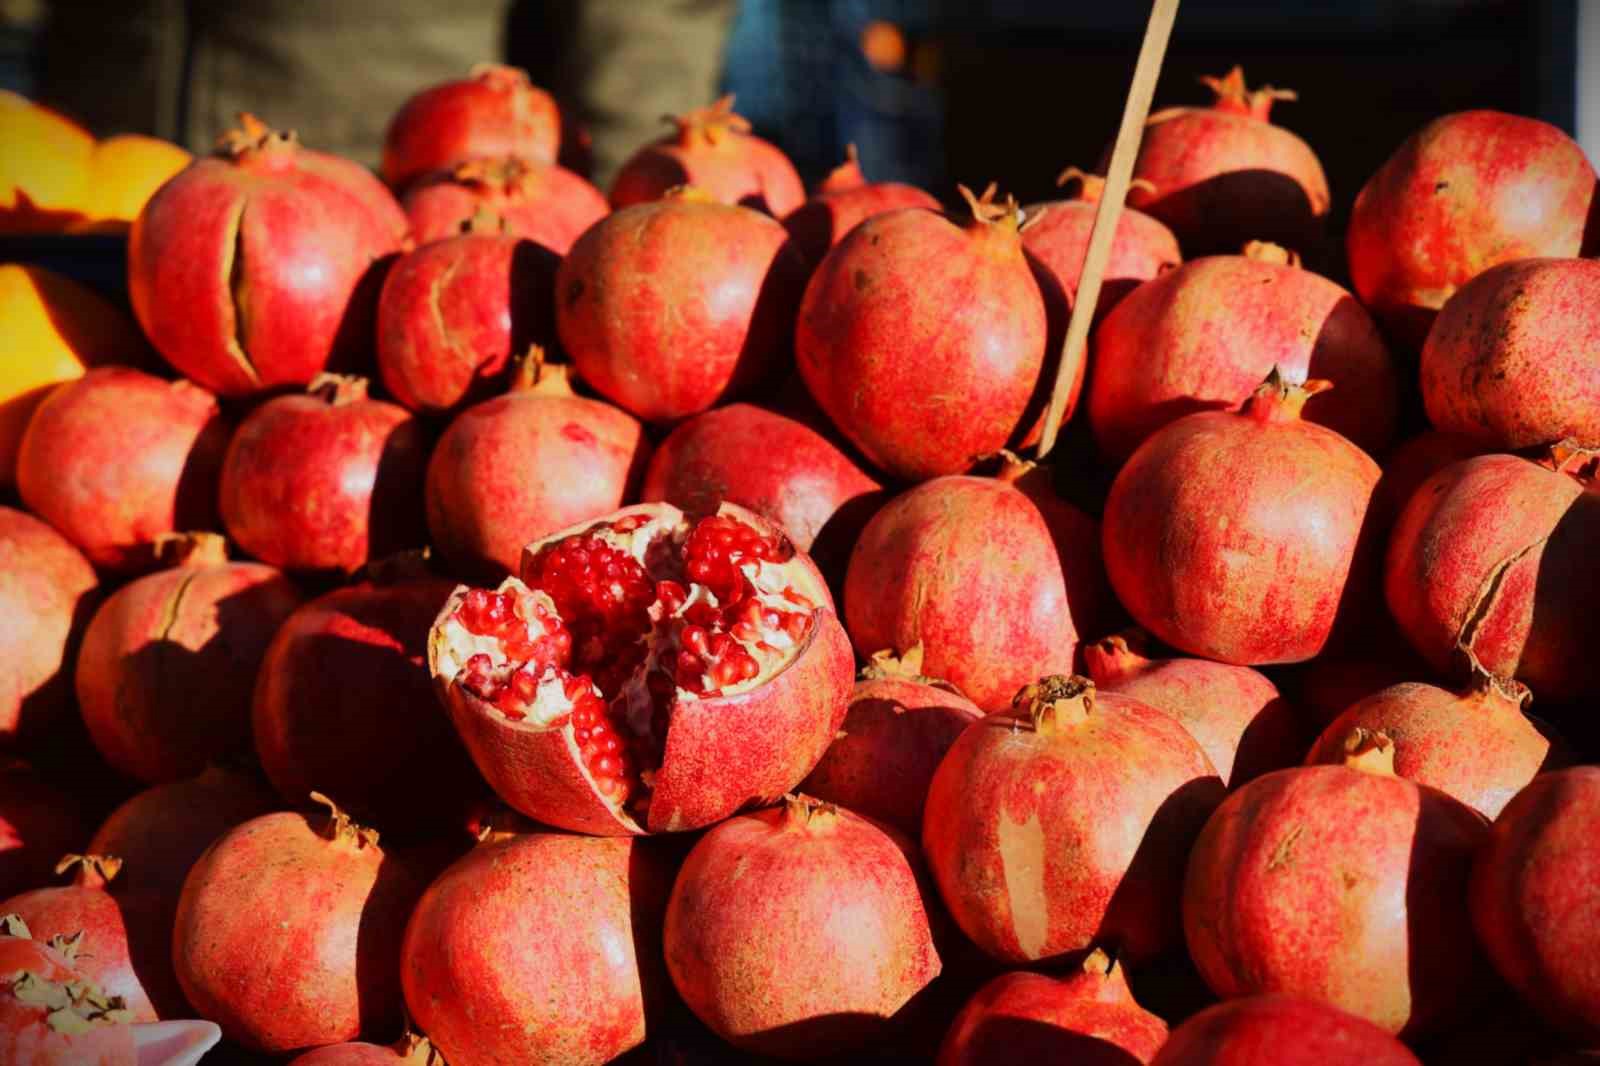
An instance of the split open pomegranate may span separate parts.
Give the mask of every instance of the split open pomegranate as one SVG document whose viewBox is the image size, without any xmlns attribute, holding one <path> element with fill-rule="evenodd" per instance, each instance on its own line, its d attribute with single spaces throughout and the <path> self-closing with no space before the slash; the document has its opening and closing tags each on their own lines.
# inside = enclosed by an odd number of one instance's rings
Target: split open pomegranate
<svg viewBox="0 0 1600 1066">
<path fill-rule="evenodd" d="M 724 502 L 715 514 L 689 515 L 665 503 L 639 504 L 536 541 L 525 550 L 520 573 L 493 590 L 458 588 L 437 619 L 429 643 L 430 668 L 452 719 L 485 778 L 511 807 L 550 826 L 605 835 L 694 829 L 714 823 L 749 805 L 774 802 L 808 774 L 841 726 L 853 680 L 854 658 L 824 582 L 813 563 L 774 525 L 745 509 Z"/>
</svg>

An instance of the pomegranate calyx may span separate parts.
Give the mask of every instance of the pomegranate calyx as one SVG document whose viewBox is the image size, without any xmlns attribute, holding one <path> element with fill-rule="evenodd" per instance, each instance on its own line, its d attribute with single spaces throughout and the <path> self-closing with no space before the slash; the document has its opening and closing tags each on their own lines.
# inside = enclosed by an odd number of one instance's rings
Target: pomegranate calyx
<svg viewBox="0 0 1600 1066">
<path fill-rule="evenodd" d="M 1134 626 L 1104 638 L 1083 648 L 1090 675 L 1101 683 L 1130 676 L 1151 665 L 1149 635 L 1141 628 Z"/>
<path fill-rule="evenodd" d="M 22 917 L 14 911 L 0 916 L 0 935 L 21 939 L 32 939 L 31 932 Z"/>
<path fill-rule="evenodd" d="M 1026 715 L 1037 733 L 1051 735 L 1061 730 L 1084 722 L 1093 711 L 1095 684 L 1089 679 L 1079 675 L 1052 675 L 1020 689 L 1013 700 L 1013 707 Z"/>
<path fill-rule="evenodd" d="M 530 392 L 544 395 L 563 396 L 575 395 L 571 383 L 573 375 L 571 365 L 548 362 L 545 349 L 537 344 L 531 344 L 527 352 L 515 359 L 507 393 Z"/>
<path fill-rule="evenodd" d="M 812 831 L 826 829 L 836 824 L 840 816 L 840 808 L 835 804 L 824 802 L 803 794 L 791 793 L 784 797 L 784 809 L 783 824 L 785 828 Z"/>
<path fill-rule="evenodd" d="M 1253 240 L 1244 243 L 1241 253 L 1244 257 L 1254 261 L 1294 267 L 1301 267 L 1301 257 L 1299 253 L 1283 246 L 1269 241 Z"/>
<path fill-rule="evenodd" d="M 1299 98 L 1294 90 L 1266 86 L 1253 90 L 1248 89 L 1241 66 L 1236 65 L 1224 76 L 1201 76 L 1200 82 L 1212 90 L 1216 97 L 1212 106 L 1215 110 L 1248 115 L 1263 121 L 1268 121 L 1273 103 L 1277 101 L 1294 101 Z"/>
<path fill-rule="evenodd" d="M 1242 412 L 1264 422 L 1284 422 L 1300 420 L 1305 403 L 1312 397 L 1333 388 L 1333 383 L 1323 379 L 1310 379 L 1297 384 L 1285 377 L 1278 365 L 1274 364 L 1265 380 L 1244 402 Z"/>
<path fill-rule="evenodd" d="M 1466 659 L 1469 676 L 1468 688 L 1472 695 L 1482 700 L 1511 705 L 1520 711 L 1525 710 L 1532 702 L 1532 692 L 1528 687 L 1515 679 L 1497 674 L 1485 666 L 1470 647 L 1458 646 L 1458 652 Z"/>
<path fill-rule="evenodd" d="M 469 77 L 473 80 L 500 91 L 505 91 L 531 87 L 531 80 L 525 71 L 519 67 L 493 62 L 480 62 L 469 68 Z"/>
<path fill-rule="evenodd" d="M 306 387 L 307 394 L 322 399 L 331 406 L 343 406 L 368 399 L 369 380 L 365 377 L 324 372 L 313 377 Z"/>
<path fill-rule="evenodd" d="M 958 191 L 968 205 L 974 222 L 979 224 L 980 231 L 990 231 L 997 230 L 1014 234 L 1019 233 L 1023 221 L 1020 208 L 1014 196 L 1008 194 L 1003 201 L 996 202 L 998 184 L 991 181 L 981 194 L 975 194 L 967 185 L 958 185 Z"/>
<path fill-rule="evenodd" d="M 442 1054 L 426 1036 L 408 1029 L 391 1048 L 401 1060 L 411 1066 L 447 1066 Z"/>
<path fill-rule="evenodd" d="M 708 106 L 692 110 L 682 115 L 663 115 L 661 120 L 672 124 L 676 127 L 680 144 L 686 147 L 692 145 L 697 139 L 714 146 L 730 134 L 739 135 L 749 134 L 751 127 L 749 121 L 733 111 L 735 94 L 727 94 Z"/>
<path fill-rule="evenodd" d="M 1565 474 L 1587 485 L 1600 481 L 1600 445 L 1590 445 L 1582 443 L 1573 438 L 1567 438 L 1550 446 L 1543 464 L 1555 472 Z"/>
<path fill-rule="evenodd" d="M 1387 733 L 1356 727 L 1345 739 L 1343 765 L 1348 768 L 1383 776 L 1396 776 L 1394 743 Z"/>
<path fill-rule="evenodd" d="M 821 196 L 854 190 L 866 186 L 868 183 L 860 167 L 858 151 L 855 143 L 851 142 L 846 147 L 846 160 L 831 171 L 816 187 L 815 195 Z"/>
<path fill-rule="evenodd" d="M 1109 978 L 1118 967 L 1118 961 L 1112 954 L 1100 947 L 1094 947 L 1082 961 L 1080 968 L 1083 973 Z"/>
<path fill-rule="evenodd" d="M 691 184 L 680 184 L 667 189 L 662 195 L 662 200 L 671 200 L 689 203 L 698 203 L 709 204 L 717 202 L 716 198 L 702 187 Z"/>
<path fill-rule="evenodd" d="M 531 171 L 525 162 L 517 157 L 506 157 L 473 159 L 458 164 L 451 172 L 452 178 L 460 183 L 478 185 L 490 189 L 504 191 L 520 183 Z"/>
<path fill-rule="evenodd" d="M 502 215 L 486 205 L 479 204 L 470 217 L 461 223 L 461 234 L 500 236 L 511 232 L 511 225 Z"/>
<path fill-rule="evenodd" d="M 252 113 L 240 112 L 237 116 L 238 127 L 225 132 L 216 140 L 216 155 L 237 161 L 256 156 L 266 156 L 291 153 L 298 146 L 298 134 L 292 130 L 273 130 Z"/>
<path fill-rule="evenodd" d="M 355 847 L 357 851 L 368 846 L 376 847 L 379 842 L 379 832 L 375 829 L 363 826 L 355 822 L 327 796 L 314 790 L 309 797 L 315 803 L 327 807 L 329 812 L 321 834 L 333 842 Z"/>
<path fill-rule="evenodd" d="M 59 860 L 53 871 L 58 877 L 74 871 L 74 885 L 87 887 L 98 887 L 114 879 L 123 868 L 123 861 L 120 857 L 109 855 L 83 854 L 69 853 Z"/>
<path fill-rule="evenodd" d="M 195 568 L 221 566 L 228 562 L 226 539 L 219 533 L 202 531 L 158 534 L 154 539 L 152 547 L 156 561 L 161 565 L 170 569 L 189 567 Z"/>
</svg>

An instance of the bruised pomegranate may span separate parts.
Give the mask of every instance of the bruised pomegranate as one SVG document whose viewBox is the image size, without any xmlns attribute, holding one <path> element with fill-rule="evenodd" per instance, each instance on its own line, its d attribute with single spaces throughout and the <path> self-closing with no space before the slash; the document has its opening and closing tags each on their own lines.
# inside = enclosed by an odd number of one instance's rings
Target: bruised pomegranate
<svg viewBox="0 0 1600 1066">
<path fill-rule="evenodd" d="M 532 85 L 526 73 L 517 67 L 486 63 L 472 67 L 469 77 L 430 86 L 411 96 L 393 117 L 385 134 L 381 166 L 382 178 L 394 189 L 401 189 L 419 175 L 478 157 L 513 156 L 544 163 L 554 163 L 561 149 L 562 120 L 558 106 L 549 93 Z"/>
<path fill-rule="evenodd" d="M 1600 858 L 1593 845 L 1600 828 L 1600 767 L 1581 766 L 1535 777 L 1500 813 L 1477 859 L 1470 890 L 1473 925 L 1498 973 L 1551 1024 L 1587 1045 L 1600 1043 L 1600 974 L 1593 965 L 1600 956 L 1600 927 L 1594 919 L 1600 907 Z"/>
<path fill-rule="evenodd" d="M 61 790 L 27 764 L 18 760 L 0 757 L 0 898 L 46 883 L 57 860 L 64 854 L 82 849 L 90 831 L 76 797 Z"/>
<path fill-rule="evenodd" d="M 223 463 L 220 489 L 223 523 L 240 548 L 267 563 L 290 570 L 352 572 L 371 560 L 420 546 L 424 542 L 422 489 L 428 444 L 423 426 L 403 407 L 366 398 L 366 379 L 325 375 L 312 382 L 307 394 L 282 396 L 261 405 L 239 426 Z"/>
<path fill-rule="evenodd" d="M 153 545 L 159 536 L 181 530 L 217 528 L 217 479 L 229 433 L 214 396 L 186 381 L 170 382 L 128 367 L 97 368 L 53 391 L 34 413 L 20 445 L 17 475 L 18 491 L 25 505 L 72 541 L 97 567 L 124 574 L 149 569 L 154 562 Z"/>
<path fill-rule="evenodd" d="M 459 588 L 439 616 L 429 641 L 430 669 L 452 719 L 483 775 L 504 801 L 528 817 L 559 828 L 604 835 L 697 829 L 784 794 L 811 770 L 844 720 L 854 658 L 816 567 L 769 522 L 726 503 L 713 515 L 689 516 L 666 504 L 645 504 L 549 536 L 528 546 L 518 579 L 509 577 L 497 590 Z"/>
<path fill-rule="evenodd" d="M 800 373 L 813 397 L 838 428 L 876 466 L 899 479 L 918 480 L 968 471 L 977 459 L 1025 443 L 1036 430 L 1053 378 L 1067 301 L 1051 275 L 1024 250 L 1019 232 L 1021 216 L 1014 200 L 994 203 L 992 186 L 981 199 L 962 186 L 972 216 L 963 223 L 918 208 L 893 211 L 862 222 L 828 253 L 812 276 L 801 305 L 794 346 Z M 1070 371 L 1074 384 L 1065 417 L 1070 417 L 1084 375 L 1081 364 Z"/>
<path fill-rule="evenodd" d="M 33 939 L 23 919 L 13 914 L 0 915 L 0 1062 L 31 1066 L 137 1066 L 138 1060 L 130 1017 L 122 1001 L 76 973 L 54 939 L 50 945 Z"/>
<path fill-rule="evenodd" d="M 229 396 L 250 395 L 282 385 L 307 383 L 324 368 L 352 361 L 370 348 L 382 259 L 400 250 L 408 222 L 391 195 L 375 177 L 354 162 L 302 148 L 293 133 L 270 130 L 252 116 L 243 115 L 240 129 L 223 137 L 215 155 L 193 163 L 160 188 L 132 225 L 128 253 L 128 282 L 132 307 L 152 344 L 180 372 L 211 391 Z"/>
<path fill-rule="evenodd" d="M 743 205 L 783 219 L 806 200 L 803 184 L 789 159 L 772 144 L 751 134 L 749 122 L 732 111 L 734 96 L 728 95 L 711 105 L 666 120 L 676 125 L 675 133 L 640 149 L 622 165 L 611 186 L 610 202 L 617 209 L 654 200 L 673 187 L 690 184 L 702 188 L 717 203 Z"/>
<path fill-rule="evenodd" d="M 427 1038 L 408 1033 L 393 1045 L 385 1046 L 362 1042 L 350 1042 L 327 1046 L 309 1051 L 289 1061 L 288 1066 L 438 1066 L 444 1059 Z"/>
<path fill-rule="evenodd" d="M 1223 796 L 1223 785 L 1200 746 L 1173 718 L 1126 696 L 1099 692 L 1087 678 L 1054 676 L 1020 690 L 1012 710 L 997 712 L 969 726 L 941 762 L 929 790 L 922 832 L 923 847 L 945 903 L 964 933 L 988 954 L 1011 963 L 1028 963 L 1104 945 L 1134 966 L 1180 943 L 1179 902 L 1184 860 L 1202 825 Z"/>
<path fill-rule="evenodd" d="M 221 537 L 200 535 L 169 542 L 173 568 L 142 577 L 117 590 L 97 611 L 87 631 L 77 663 L 76 688 L 83 719 L 93 743 L 113 768 L 146 784 L 172 781 L 196 774 L 214 759 L 249 749 L 251 694 L 260 662 L 277 627 L 298 606 L 302 595 L 280 571 L 257 563 L 228 562 Z"/>
<path fill-rule="evenodd" d="M 486 209 L 503 219 L 511 235 L 532 241 L 564 257 L 577 237 L 611 210 L 604 196 L 585 179 L 561 167 L 517 158 L 476 159 L 417 179 L 407 190 L 402 203 L 410 223 L 413 238 L 420 244 L 452 236 L 479 211 Z"/>
<path fill-rule="evenodd" d="M 920 188 L 897 182 L 869 182 L 861 170 L 854 143 L 848 145 L 846 161 L 830 173 L 803 204 L 783 219 L 785 227 L 808 263 L 814 265 L 853 228 L 865 219 L 897 209 L 916 207 L 938 212 L 941 208 L 938 200 Z"/>
<path fill-rule="evenodd" d="M 251 1049 L 275 1054 L 342 1041 L 397 1028 L 402 1008 L 399 975 L 400 939 L 406 921 L 427 882 L 420 871 L 379 849 L 377 833 L 353 823 L 326 797 L 314 793 L 311 798 L 329 809 L 327 814 L 274 813 L 257 818 L 228 831 L 211 846 L 189 872 L 180 901 L 172 941 L 174 967 L 186 997 L 200 1015 L 220 1025 L 226 1037 Z"/>
<path fill-rule="evenodd" d="M 1152 1066 L 1326 1066 L 1335 1062 L 1367 1066 L 1422 1066 L 1406 1046 L 1369 1021 L 1312 998 L 1271 994 L 1246 996 L 1206 1008 L 1174 1029 Z"/>
<path fill-rule="evenodd" d="M 895 1015 L 942 971 L 919 881 L 912 864 L 913 845 L 856 814 L 801 796 L 791 796 L 780 806 L 738 816 L 710 830 L 691 850 L 674 884 L 663 930 L 667 967 L 684 1002 L 716 1034 L 742 1051 L 804 1061 L 860 1048 L 892 1034 Z"/>
<path fill-rule="evenodd" d="M 1487 837 L 1487 822 L 1470 808 L 1443 793 L 1394 775 L 1394 746 L 1386 736 L 1357 731 L 1347 737 L 1345 764 L 1287 769 L 1266 775 L 1230 795 L 1207 824 L 1191 854 L 1184 887 L 1184 927 L 1191 956 L 1208 985 L 1223 999 L 1268 992 L 1307 996 L 1347 1010 L 1409 1040 L 1436 1030 L 1469 1013 L 1482 990 L 1484 973 L 1466 911 L 1466 888 L 1474 851 Z"/>
<path fill-rule="evenodd" d="M 1145 633 L 1135 629 L 1083 646 L 1087 673 L 1099 691 L 1120 694 L 1164 712 L 1180 723 L 1199 744 L 1230 790 L 1264 773 L 1300 763 L 1307 746 L 1294 710 L 1268 678 L 1251 668 L 1186 657 L 1152 658 Z"/>
<path fill-rule="evenodd" d="M 660 1006 L 666 978 L 661 971 L 659 932 L 670 884 L 671 869 L 647 842 L 539 832 L 491 836 L 444 872 L 423 895 L 406 928 L 400 971 L 409 1013 L 450 1063 L 606 1063 L 643 1042 Z"/>
<path fill-rule="evenodd" d="M 1252 242 L 1241 255 L 1215 256 L 1189 262 L 1136 289 L 1094 334 L 1094 373 L 1086 400 L 1090 424 L 1101 453 L 1120 463 L 1157 430 L 1190 412 L 1235 408 L 1247 399 L 1274 367 L 1296 385 L 1312 378 L 1330 381 L 1334 388 L 1309 399 L 1303 416 L 1338 432 L 1374 456 L 1384 453 L 1394 436 L 1400 384 L 1390 354 L 1372 319 L 1346 290 L 1300 266 L 1282 247 Z"/>
<path fill-rule="evenodd" d="M 1239 410 L 1191 414 L 1154 433 L 1129 459 L 1110 488 L 1102 529 L 1105 562 L 1113 589 L 1137 622 L 1165 643 L 1190 654 L 1243 666 L 1303 661 L 1322 653 L 1334 634 L 1336 621 L 1347 624 L 1364 606 L 1369 558 L 1376 546 L 1371 534 L 1363 535 L 1367 506 L 1381 471 L 1365 453 L 1334 431 L 1300 418 L 1306 399 L 1330 386 L 1319 379 L 1292 385 L 1276 368 Z"/>
<path fill-rule="evenodd" d="M 1307 250 L 1321 238 L 1331 201 L 1327 181 L 1318 157 L 1299 136 L 1269 121 L 1273 103 L 1297 98 L 1294 92 L 1270 87 L 1248 90 L 1241 68 L 1235 66 L 1227 75 L 1200 79 L 1216 95 L 1212 106 L 1175 108 L 1154 113 L 1147 120 L 1133 174 L 1140 183 L 1129 188 L 1128 203 L 1169 225 L 1189 256 L 1234 250 L 1247 240 L 1265 240 Z"/>
<path fill-rule="evenodd" d="M 70 673 L 66 667 L 96 600 L 97 578 L 87 559 L 54 529 L 23 511 L 0 505 L 0 617 L 7 619 L 0 631 L 0 750 L 38 737 L 71 712 Z M 0 874 L 0 893 L 5 892 L 5 878 Z"/>
<path fill-rule="evenodd" d="M 614 405 L 572 393 L 566 366 L 546 365 L 536 352 L 517 369 L 508 393 L 468 408 L 455 418 L 432 451 L 425 482 L 426 515 L 432 542 L 455 572 L 480 581 L 495 581 L 516 570 L 524 546 L 532 539 L 611 512 L 632 498 L 651 450 L 638 421 Z"/>
</svg>

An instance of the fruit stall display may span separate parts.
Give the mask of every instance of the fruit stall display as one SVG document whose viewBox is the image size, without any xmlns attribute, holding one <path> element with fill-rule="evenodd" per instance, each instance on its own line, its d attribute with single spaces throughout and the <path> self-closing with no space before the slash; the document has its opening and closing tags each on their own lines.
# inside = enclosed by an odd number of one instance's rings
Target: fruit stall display
<svg viewBox="0 0 1600 1066">
<path fill-rule="evenodd" d="M 574 123 L 514 69 L 490 67 L 419 92 L 394 118 L 379 175 L 245 115 L 204 159 L 135 137 L 99 142 L 44 107 L 0 96 L 0 131 L 38 149 L 0 175 L 0 225 L 9 233 L 126 233 L 128 312 L 77 282 L 32 265 L 0 265 L 0 945 L 0 1062 L 150 1064 L 149 1026 L 201 1019 L 225 1040 L 206 1061 L 332 1066 L 742 1062 L 1547 1065 L 1593 1061 L 1600 1039 L 1600 661 L 1589 647 L 1600 594 L 1600 266 L 1596 172 L 1576 143 L 1547 123 L 1488 110 L 1442 115 L 1405 141 L 1360 190 L 1328 190 L 1316 152 L 1270 113 L 1290 93 L 1208 78 L 1212 102 L 1148 118 L 1084 354 L 1063 344 L 1106 181 L 1069 168 L 1059 201 L 1021 206 L 999 189 L 926 190 L 875 181 L 855 153 L 808 195 L 790 162 L 722 100 L 681 118 L 624 166 L 607 194 L 556 162 Z M 1058 384 L 1068 420 L 1061 447 L 1040 456 L 1047 401 Z M 1348 233 L 1325 233 L 1331 198 L 1356 192 Z"/>
</svg>

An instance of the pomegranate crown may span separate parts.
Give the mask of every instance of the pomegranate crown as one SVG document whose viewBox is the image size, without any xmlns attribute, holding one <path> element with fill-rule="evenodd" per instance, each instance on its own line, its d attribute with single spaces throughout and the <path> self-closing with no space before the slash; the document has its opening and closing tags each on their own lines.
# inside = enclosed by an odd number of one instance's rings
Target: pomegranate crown
<svg viewBox="0 0 1600 1066">
<path fill-rule="evenodd" d="M 1554 471 L 1571 476 L 1587 485 L 1600 481 L 1600 448 L 1583 444 L 1572 437 L 1551 445 L 1544 464 Z"/>
<path fill-rule="evenodd" d="M 1095 685 L 1090 679 L 1079 675 L 1053 675 L 1021 688 L 1013 699 L 1013 707 L 1024 714 L 1038 733 L 1049 735 L 1069 726 L 1084 721 L 1093 710 L 1095 702 Z"/>
<path fill-rule="evenodd" d="M 357 824 L 325 794 L 313 791 L 309 796 L 313 802 L 328 808 L 328 814 L 321 834 L 333 842 L 354 846 L 358 850 L 368 847 L 377 847 L 379 842 L 378 830 Z"/>
<path fill-rule="evenodd" d="M 123 868 L 123 860 L 117 856 L 69 853 L 58 862 L 53 871 L 59 877 L 75 870 L 75 881 L 80 884 L 103 884 L 114 879 Z"/>
<path fill-rule="evenodd" d="M 1301 383 L 1294 383 L 1285 376 L 1278 365 L 1274 364 L 1265 380 L 1244 402 L 1242 413 L 1256 417 L 1259 421 L 1294 421 L 1300 419 L 1305 404 L 1311 397 L 1334 388 L 1332 382 L 1321 379 L 1309 379 Z"/>
<path fill-rule="evenodd" d="M 451 178 L 458 183 L 477 186 L 487 190 L 503 192 L 522 191 L 534 180 L 535 170 L 527 161 L 515 156 L 505 157 L 472 159 L 458 164 L 451 172 Z"/>
<path fill-rule="evenodd" d="M 1227 74 L 1220 76 L 1201 76 L 1200 82 L 1212 90 L 1216 97 L 1213 106 L 1215 110 L 1248 115 L 1264 121 L 1268 120 L 1273 103 L 1277 101 L 1295 101 L 1298 97 L 1294 90 L 1266 86 L 1253 90 L 1248 90 L 1241 66 L 1236 65 Z"/>
<path fill-rule="evenodd" d="M 749 134 L 751 127 L 749 121 L 733 111 L 735 94 L 727 94 L 708 106 L 692 110 L 682 115 L 664 115 L 661 120 L 675 125 L 680 143 L 687 144 L 700 140 L 713 145 L 720 143 L 728 137 Z"/>
<path fill-rule="evenodd" d="M 1143 629 L 1133 626 L 1084 647 L 1086 663 L 1092 676 L 1106 680 L 1140 670 L 1149 664 L 1150 638 Z"/>
<path fill-rule="evenodd" d="M 920 640 L 898 656 L 890 649 L 881 649 L 871 654 L 868 664 L 859 671 L 858 679 L 864 681 L 874 680 L 901 679 L 941 689 L 959 695 L 964 695 L 956 685 L 944 679 L 924 675 L 924 648 Z"/>
<path fill-rule="evenodd" d="M 986 227 L 1003 229 L 1015 234 L 1020 230 L 1022 223 L 1022 214 L 1016 198 L 1008 194 L 1003 201 L 996 202 L 998 188 L 997 183 L 991 181 L 981 194 L 974 194 L 970 187 L 963 184 L 958 185 L 958 191 L 968 205 L 974 221 Z"/>
<path fill-rule="evenodd" d="M 1251 240 L 1243 245 L 1241 253 L 1244 257 L 1254 261 L 1296 267 L 1301 267 L 1301 257 L 1299 253 L 1278 244 L 1269 241 Z"/>
<path fill-rule="evenodd" d="M 228 562 L 226 540 L 221 534 L 205 531 L 157 534 L 152 543 L 152 549 L 156 562 L 168 568 L 222 566 Z"/>
<path fill-rule="evenodd" d="M 531 88 L 532 84 L 527 74 L 522 68 L 494 62 L 480 62 L 469 68 L 469 79 L 497 91 L 505 92 Z"/>
<path fill-rule="evenodd" d="M 817 194 L 844 192 L 865 186 L 867 181 L 860 167 L 857 146 L 852 142 L 847 145 L 845 161 L 833 169 L 817 188 Z"/>
<path fill-rule="evenodd" d="M 1382 776 L 1395 776 L 1395 745 L 1389 734 L 1357 727 L 1345 738 L 1343 765 L 1349 768 Z"/>
<path fill-rule="evenodd" d="M 1469 691 L 1477 696 L 1514 705 L 1524 711 L 1532 702 L 1532 692 L 1528 687 L 1515 679 L 1497 674 L 1482 663 L 1472 648 L 1466 642 L 1457 646 L 1456 653 L 1465 663 Z"/>
<path fill-rule="evenodd" d="M 298 145 L 298 134 L 292 130 L 273 130 L 252 113 L 240 112 L 237 117 L 238 126 L 221 134 L 216 141 L 216 155 L 238 161 L 254 155 L 289 151 Z"/>
<path fill-rule="evenodd" d="M 1075 166 L 1068 166 L 1057 176 L 1056 185 L 1066 190 L 1069 197 L 1073 197 L 1073 191 L 1067 188 L 1071 183 L 1077 182 L 1075 198 L 1088 203 L 1097 203 L 1102 199 L 1107 180 L 1104 176 L 1087 172 Z M 1152 196 L 1157 195 L 1158 189 L 1154 182 L 1144 178 L 1135 178 L 1130 181 L 1129 188 L 1141 190 Z"/>
</svg>

